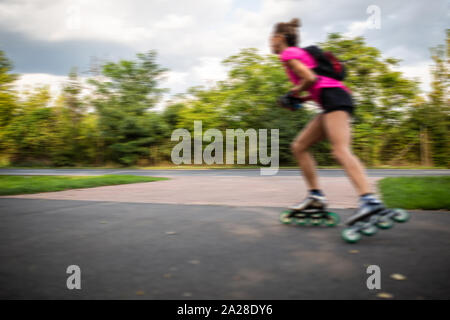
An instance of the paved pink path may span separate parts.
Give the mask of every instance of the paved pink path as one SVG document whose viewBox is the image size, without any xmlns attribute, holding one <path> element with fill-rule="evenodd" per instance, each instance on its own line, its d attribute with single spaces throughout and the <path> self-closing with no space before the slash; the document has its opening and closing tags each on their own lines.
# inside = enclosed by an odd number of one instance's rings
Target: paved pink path
<svg viewBox="0 0 450 320">
<path fill-rule="evenodd" d="M 171 176 L 171 180 L 113 186 L 108 186 L 85 189 L 75 189 L 63 191 L 42 193 L 26 195 L 4 196 L 10 198 L 73 200 L 104 201 L 150 203 L 189 204 L 243 206 L 286 207 L 301 200 L 306 195 L 306 187 L 302 178 L 296 177 L 249 177 L 229 176 L 209 177 Z M 357 194 L 348 179 L 344 177 L 323 177 L 320 181 L 329 201 L 329 207 L 334 208 L 355 208 L 357 204 Z M 382 178 L 370 177 L 370 182 L 375 188 L 375 182 Z"/>
</svg>

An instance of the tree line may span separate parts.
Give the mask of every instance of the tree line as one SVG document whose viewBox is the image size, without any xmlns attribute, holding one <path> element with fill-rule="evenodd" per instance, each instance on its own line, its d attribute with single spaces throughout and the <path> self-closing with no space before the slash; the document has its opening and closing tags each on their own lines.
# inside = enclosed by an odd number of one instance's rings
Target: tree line
<svg viewBox="0 0 450 320">
<path fill-rule="evenodd" d="M 221 61 L 228 69 L 227 79 L 217 82 L 211 87 L 193 86 L 185 93 L 172 96 L 162 111 L 154 111 L 155 107 L 167 90 L 158 87 L 162 76 L 169 70 L 157 64 L 157 53 L 153 50 L 135 55 L 137 59 L 102 63 L 99 74 L 92 74 L 88 81 L 90 89 L 88 94 L 82 94 L 83 86 L 76 69 L 72 69 L 59 96 L 52 98 L 48 86 L 41 86 L 25 92 L 16 92 L 14 84 L 20 75 L 13 73 L 13 65 L 4 52 L 0 50 L 0 164 L 21 166 L 34 165 L 62 166 L 147 165 L 171 164 L 171 149 L 178 142 L 170 140 L 173 130 L 183 127 L 193 132 L 194 120 L 202 120 L 203 131 L 213 128 L 221 130 L 254 128 L 279 129 L 280 165 L 295 165 L 290 149 L 290 143 L 317 111 L 307 108 L 294 112 L 277 107 L 276 100 L 291 87 L 277 55 L 261 55 L 255 48 L 247 48 Z M 446 43 L 430 49 L 432 63 L 430 70 L 432 77 L 431 90 L 425 93 L 420 90 L 418 80 L 407 78 L 394 68 L 399 65 L 400 59 L 383 57 L 379 49 L 367 45 L 363 37 L 348 39 L 337 33 L 331 33 L 319 46 L 334 53 L 347 65 L 347 77 L 344 82 L 352 91 L 356 106 L 353 122 L 353 150 L 367 166 L 391 165 L 419 165 L 449 167 L 450 162 L 449 121 L 450 116 L 449 85 L 450 28 L 446 32 Z M 329 144 L 325 141 L 312 148 L 319 165 L 336 165 L 329 152 Z"/>
</svg>

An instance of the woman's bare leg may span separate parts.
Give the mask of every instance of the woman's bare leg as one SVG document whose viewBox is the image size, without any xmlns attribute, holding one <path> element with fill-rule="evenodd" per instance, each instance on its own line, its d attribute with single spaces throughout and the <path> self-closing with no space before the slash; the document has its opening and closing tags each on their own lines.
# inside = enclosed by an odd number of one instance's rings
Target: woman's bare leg
<svg viewBox="0 0 450 320">
<path fill-rule="evenodd" d="M 296 138 L 291 145 L 292 152 L 296 158 L 306 180 L 309 189 L 320 189 L 319 186 L 318 177 L 316 171 L 316 165 L 314 159 L 311 154 L 306 150 L 311 146 L 317 142 L 325 138 L 325 132 L 322 123 L 322 114 L 315 117 L 299 134 Z"/>
<path fill-rule="evenodd" d="M 370 191 L 367 177 L 364 171 L 364 167 L 359 160 L 351 151 L 351 139 L 350 116 L 346 111 L 339 110 L 324 114 L 323 115 L 323 126 L 327 136 L 332 146 L 332 151 L 334 156 L 343 167 L 355 187 L 360 195 L 372 192 Z"/>
</svg>

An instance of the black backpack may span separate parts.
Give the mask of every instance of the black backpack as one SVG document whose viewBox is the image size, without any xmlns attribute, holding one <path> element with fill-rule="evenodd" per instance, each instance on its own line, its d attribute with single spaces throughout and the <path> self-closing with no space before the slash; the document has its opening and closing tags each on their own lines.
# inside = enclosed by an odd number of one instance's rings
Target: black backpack
<svg viewBox="0 0 450 320">
<path fill-rule="evenodd" d="M 345 79 L 346 73 L 346 68 L 343 62 L 336 58 L 332 52 L 326 51 L 325 52 L 317 46 L 314 45 L 303 48 L 306 51 L 316 60 L 317 66 L 312 69 L 317 75 L 325 76 L 331 78 L 341 81 Z"/>
</svg>

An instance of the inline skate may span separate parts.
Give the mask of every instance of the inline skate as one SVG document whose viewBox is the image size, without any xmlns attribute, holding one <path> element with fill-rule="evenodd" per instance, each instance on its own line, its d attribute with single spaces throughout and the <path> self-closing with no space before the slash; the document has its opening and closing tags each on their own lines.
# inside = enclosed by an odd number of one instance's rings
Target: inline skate
<svg viewBox="0 0 450 320">
<path fill-rule="evenodd" d="M 343 230 L 341 234 L 343 239 L 347 242 L 352 243 L 356 243 L 361 239 L 361 235 L 371 236 L 377 233 L 378 229 L 388 229 L 394 226 L 394 222 L 402 223 L 408 221 L 411 215 L 406 210 L 386 208 L 380 201 L 372 200 L 362 204 L 355 214 L 348 219 L 346 223 L 349 226 Z"/>
<path fill-rule="evenodd" d="M 324 196 L 310 195 L 299 204 L 291 207 L 284 211 L 280 215 L 280 222 L 284 224 L 291 224 L 293 223 L 297 225 L 304 226 L 309 225 L 318 226 L 320 225 L 330 227 L 334 226 L 338 224 L 340 220 L 339 215 L 335 213 L 326 211 L 326 202 Z"/>
</svg>

